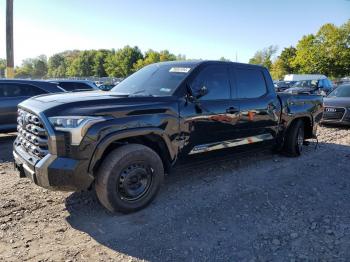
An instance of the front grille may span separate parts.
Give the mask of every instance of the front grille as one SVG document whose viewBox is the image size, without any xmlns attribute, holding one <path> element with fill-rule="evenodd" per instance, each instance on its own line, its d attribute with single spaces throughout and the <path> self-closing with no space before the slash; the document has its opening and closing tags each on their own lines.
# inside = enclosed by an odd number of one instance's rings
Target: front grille
<svg viewBox="0 0 350 262">
<path fill-rule="evenodd" d="M 345 109 L 343 108 L 335 108 L 327 107 L 324 109 L 323 118 L 325 120 L 341 120 L 343 118 L 345 111 Z"/>
<path fill-rule="evenodd" d="M 48 154 L 48 136 L 44 126 L 42 122 L 39 117 L 33 114 L 19 108 L 17 120 L 18 124 L 17 128 L 18 134 L 15 144 L 16 146 L 20 146 L 28 153 L 37 157 L 41 159 Z"/>
</svg>

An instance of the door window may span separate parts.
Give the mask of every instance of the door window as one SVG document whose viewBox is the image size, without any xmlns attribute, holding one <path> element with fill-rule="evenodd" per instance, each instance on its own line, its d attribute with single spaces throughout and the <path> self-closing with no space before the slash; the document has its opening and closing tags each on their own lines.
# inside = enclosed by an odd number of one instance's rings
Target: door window
<svg viewBox="0 0 350 262">
<path fill-rule="evenodd" d="M 248 69 L 239 68 L 235 69 L 236 74 L 237 94 L 238 98 L 257 98 L 262 96 L 267 93 L 266 92 L 267 90 L 265 80 L 263 74 L 260 70 L 256 69 Z"/>
<path fill-rule="evenodd" d="M 37 87 L 30 85 L 26 84 L 14 83 L 1 83 L 0 86 L 0 97 L 29 97 L 38 95 L 46 93 L 45 91 Z"/>
<path fill-rule="evenodd" d="M 202 100 L 211 100 L 230 99 L 230 85 L 227 68 L 225 65 L 208 65 L 200 72 L 192 84 L 192 88 L 196 94 L 199 90 L 203 87 L 207 88 L 208 92 L 206 95 L 200 98 Z"/>
</svg>

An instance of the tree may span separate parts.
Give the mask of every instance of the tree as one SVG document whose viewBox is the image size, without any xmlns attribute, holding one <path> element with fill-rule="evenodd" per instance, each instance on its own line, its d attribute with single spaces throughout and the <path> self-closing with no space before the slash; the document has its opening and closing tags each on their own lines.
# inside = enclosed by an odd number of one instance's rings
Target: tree
<svg viewBox="0 0 350 262">
<path fill-rule="evenodd" d="M 0 77 L 4 77 L 5 75 L 6 63 L 6 59 L 4 59 L 0 58 Z"/>
<path fill-rule="evenodd" d="M 151 49 L 145 53 L 145 55 L 144 59 L 139 59 L 134 66 L 134 70 L 138 70 L 142 68 L 147 65 L 159 62 L 169 61 L 173 61 L 177 60 L 177 57 L 173 54 L 172 54 L 167 50 L 163 50 L 159 52 L 158 52 Z"/>
<path fill-rule="evenodd" d="M 0 58 L 0 70 L 7 68 L 6 67 L 6 59 L 4 59 Z"/>
<path fill-rule="evenodd" d="M 92 51 L 85 51 L 87 50 L 79 52 L 79 53 L 77 57 L 73 58 L 73 60 L 70 64 L 67 71 L 67 75 L 69 76 L 76 77 L 76 76 L 80 77 L 84 77 L 93 76 L 94 74 L 93 72 L 94 54 L 95 51 L 91 50 Z"/>
<path fill-rule="evenodd" d="M 280 58 L 281 68 L 287 73 L 294 73 L 294 71 L 298 71 L 294 66 L 293 68 L 292 62 L 295 58 L 297 49 L 295 47 L 291 46 L 287 48 L 285 48 L 283 49 L 279 57 Z"/>
<path fill-rule="evenodd" d="M 107 76 L 106 70 L 105 69 L 105 65 L 106 59 L 108 56 L 113 51 L 105 50 L 97 50 L 95 54 L 93 60 L 93 75 L 99 77 L 103 77 Z"/>
<path fill-rule="evenodd" d="M 135 71 L 134 69 L 134 65 L 138 60 L 143 59 L 143 56 L 139 48 L 136 46 L 134 47 L 126 46 L 123 48 L 118 50 L 113 54 L 107 56 L 105 65 L 105 69 L 108 75 L 108 76 L 117 77 L 126 77 L 133 73 Z"/>
<path fill-rule="evenodd" d="M 220 61 L 225 61 L 229 62 L 231 60 L 224 58 L 226 57 L 222 57 L 221 56 Z"/>
<path fill-rule="evenodd" d="M 255 54 L 249 61 L 250 64 L 255 64 L 264 66 L 269 69 L 271 69 L 272 63 L 272 59 L 273 55 L 277 52 L 278 48 L 279 47 L 275 46 L 272 45 L 268 47 L 258 51 Z"/>
<path fill-rule="evenodd" d="M 303 37 L 298 43 L 296 49 L 297 47 L 296 55 L 292 62 L 292 65 L 299 68 L 299 73 L 317 73 L 324 74 L 331 77 L 340 77 L 350 74 L 350 21 L 339 27 L 332 24 L 324 24 L 319 30 L 316 35 L 311 34 Z"/>
<path fill-rule="evenodd" d="M 33 73 L 33 59 L 29 58 L 24 60 L 23 60 L 21 65 L 20 67 L 16 67 L 15 72 L 15 78 L 31 78 Z"/>
<path fill-rule="evenodd" d="M 284 76 L 284 75 L 288 74 L 288 71 L 285 70 L 285 67 L 284 62 L 279 56 L 272 65 L 271 68 L 270 72 L 273 79 L 278 80 L 283 78 Z"/>
<path fill-rule="evenodd" d="M 65 56 L 61 53 L 62 54 L 56 54 L 49 58 L 48 65 L 48 75 L 49 77 L 58 78 L 65 77 L 66 75 L 67 65 Z"/>
<path fill-rule="evenodd" d="M 47 57 L 44 55 L 40 55 L 40 56 L 33 60 L 33 68 L 32 77 L 37 78 L 43 78 L 47 75 L 48 71 L 48 66 Z"/>
</svg>

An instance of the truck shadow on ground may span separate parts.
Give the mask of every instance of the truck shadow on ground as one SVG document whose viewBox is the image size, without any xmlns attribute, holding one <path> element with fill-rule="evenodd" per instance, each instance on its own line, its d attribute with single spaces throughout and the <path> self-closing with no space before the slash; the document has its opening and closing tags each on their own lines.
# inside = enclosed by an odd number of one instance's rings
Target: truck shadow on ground
<svg viewBox="0 0 350 262">
<path fill-rule="evenodd" d="M 314 149 L 315 144 L 311 143 L 302 157 L 296 159 L 280 156 L 267 151 L 246 155 L 228 154 L 222 159 L 215 155 L 199 157 L 180 164 L 167 178 L 163 187 L 155 201 L 145 209 L 129 215 L 111 214 L 103 209 L 92 192 L 74 193 L 67 198 L 66 207 L 69 213 L 67 221 L 73 228 L 86 233 L 99 243 L 113 250 L 141 259 L 152 261 L 185 261 L 242 260 L 247 261 L 251 259 L 265 260 L 298 258 L 299 254 L 306 254 L 310 260 L 319 258 L 322 250 L 322 257 L 327 260 L 342 252 L 345 257 L 350 256 L 346 243 L 350 241 L 350 232 L 341 232 L 341 244 L 332 249 L 327 247 L 322 234 L 310 229 L 310 225 L 315 222 L 320 227 L 325 216 L 341 225 L 350 223 L 350 197 L 349 193 L 350 181 L 350 146 L 320 143 L 318 151 Z M 339 236 L 335 233 L 326 237 L 334 238 Z"/>
</svg>

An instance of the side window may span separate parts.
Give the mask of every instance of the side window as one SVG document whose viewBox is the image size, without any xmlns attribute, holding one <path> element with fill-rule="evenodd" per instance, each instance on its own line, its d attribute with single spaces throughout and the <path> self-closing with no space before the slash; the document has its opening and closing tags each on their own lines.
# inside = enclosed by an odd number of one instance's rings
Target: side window
<svg viewBox="0 0 350 262">
<path fill-rule="evenodd" d="M 267 89 L 265 81 L 263 74 L 260 70 L 256 69 L 250 69 L 236 68 L 235 70 L 237 89 L 237 94 L 238 98 L 257 98 L 262 96 L 266 93 Z"/>
<path fill-rule="evenodd" d="M 93 88 L 89 85 L 84 83 L 76 83 L 76 89 L 91 89 Z"/>
<path fill-rule="evenodd" d="M 26 85 L 26 88 L 24 88 L 25 92 L 26 90 L 27 96 L 33 96 L 40 95 L 46 93 L 47 93 L 47 92 L 38 87 L 30 85 Z"/>
<path fill-rule="evenodd" d="M 5 97 L 5 85 L 4 84 L 0 84 L 0 97 Z"/>
<path fill-rule="evenodd" d="M 74 90 L 74 86 L 72 86 L 72 84 L 68 82 L 60 82 L 59 85 L 60 87 L 67 91 L 70 91 Z"/>
<path fill-rule="evenodd" d="M 0 84 L 0 97 L 28 97 L 35 96 L 40 94 L 47 93 L 46 92 L 39 88 L 31 85 L 16 83 L 3 83 L 5 84 Z"/>
<path fill-rule="evenodd" d="M 230 99 L 230 86 L 228 74 L 227 66 L 223 65 L 209 65 L 202 70 L 197 76 L 193 83 L 192 82 L 192 87 L 195 91 L 201 89 L 202 87 L 206 87 L 208 91 L 206 95 L 200 98 L 200 100 L 213 100 L 226 99 Z"/>
</svg>

